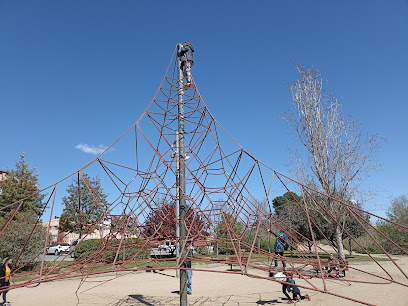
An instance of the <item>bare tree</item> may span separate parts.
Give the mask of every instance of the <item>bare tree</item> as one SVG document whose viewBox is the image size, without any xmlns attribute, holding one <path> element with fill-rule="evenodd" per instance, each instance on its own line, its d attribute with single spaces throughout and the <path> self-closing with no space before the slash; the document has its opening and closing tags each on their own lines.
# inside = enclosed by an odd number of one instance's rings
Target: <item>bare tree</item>
<svg viewBox="0 0 408 306">
<path fill-rule="evenodd" d="M 291 108 L 289 112 L 282 117 L 294 127 L 298 138 L 306 150 L 303 158 L 298 159 L 297 168 L 298 179 L 305 185 L 328 195 L 327 199 L 321 202 L 328 214 L 318 207 L 314 206 L 333 229 L 334 240 L 340 256 L 344 260 L 343 238 L 344 228 L 348 215 L 346 206 L 332 198 L 338 199 L 345 204 L 362 195 L 359 189 L 360 182 L 372 171 L 379 168 L 373 161 L 373 156 L 379 145 L 384 140 L 376 135 L 363 134 L 357 122 L 343 116 L 340 108 L 340 104 L 335 96 L 323 94 L 323 82 L 319 69 L 306 69 L 301 65 L 296 65 L 296 69 L 301 74 L 301 78 L 288 84 Z"/>
</svg>

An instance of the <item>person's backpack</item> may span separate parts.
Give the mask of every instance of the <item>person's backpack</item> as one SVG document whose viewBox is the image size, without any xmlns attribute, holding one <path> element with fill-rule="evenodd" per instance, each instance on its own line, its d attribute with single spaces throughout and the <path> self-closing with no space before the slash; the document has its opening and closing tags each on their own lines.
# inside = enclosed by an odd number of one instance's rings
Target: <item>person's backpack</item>
<svg viewBox="0 0 408 306">
<path fill-rule="evenodd" d="M 290 244 L 288 240 L 288 238 L 286 234 L 282 232 L 281 231 L 278 235 L 278 238 L 282 244 L 285 250 L 288 250 L 290 248 Z"/>
</svg>

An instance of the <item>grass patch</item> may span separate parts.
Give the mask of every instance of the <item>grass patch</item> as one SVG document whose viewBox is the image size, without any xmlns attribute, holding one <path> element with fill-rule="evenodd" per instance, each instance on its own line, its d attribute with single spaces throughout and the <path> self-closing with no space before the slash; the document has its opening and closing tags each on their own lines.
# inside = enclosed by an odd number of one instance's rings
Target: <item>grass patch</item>
<svg viewBox="0 0 408 306">
<path fill-rule="evenodd" d="M 112 263 L 89 263 L 80 267 L 81 264 L 77 261 L 60 261 L 44 262 L 43 274 L 49 273 L 50 277 L 56 274 L 62 274 L 71 272 L 70 275 L 91 274 L 101 272 L 113 272 L 119 270 L 125 270 L 129 269 L 140 270 L 155 270 L 176 268 L 176 258 L 174 257 L 167 260 L 156 260 L 158 261 L 145 260 L 131 261 L 125 264 L 119 261 L 112 268 Z M 210 261 L 215 256 L 205 255 L 197 255 L 197 260 L 192 261 L 192 265 L 201 265 L 203 266 L 218 263 L 222 264 L 224 260 L 227 262 L 229 257 L 233 257 L 233 255 L 227 256 L 223 255 L 218 258 L 222 261 Z M 23 272 L 12 276 L 13 281 L 17 283 L 25 282 L 38 277 L 39 275 L 39 266 L 35 272 Z M 305 261 L 305 254 L 293 251 L 289 254 L 285 254 L 285 256 L 289 261 L 301 263 Z M 354 262 L 369 262 L 373 260 L 368 256 L 361 254 L 356 254 L 345 258 L 351 264 Z M 273 264 L 273 257 L 268 256 L 261 254 L 252 254 L 251 258 L 251 262 L 260 262 Z M 390 259 L 388 258 L 373 256 L 374 260 L 381 262 L 390 261 Z M 319 253 L 320 257 L 323 261 L 327 261 L 330 256 L 325 253 Z M 313 261 L 317 260 L 315 254 L 309 254 L 308 260 Z M 242 256 L 247 257 L 249 253 L 243 253 Z"/>
<path fill-rule="evenodd" d="M 12 275 L 12 278 L 14 282 L 23 282 L 28 281 L 39 276 L 39 272 L 41 265 L 39 262 L 35 268 L 35 272 L 26 271 Z M 73 263 L 73 261 L 51 261 L 47 262 L 44 262 L 43 269 L 43 273 L 51 269 L 58 267 L 60 268 L 53 273 L 51 274 L 55 274 L 64 269 L 63 267 Z"/>
<path fill-rule="evenodd" d="M 289 253 L 285 251 L 285 257 L 289 260 L 295 262 L 304 262 L 306 258 L 311 261 L 318 260 L 314 253 L 310 254 L 306 254 L 302 252 L 293 251 Z M 346 256 L 346 260 L 350 262 L 366 262 L 373 261 L 368 255 L 360 254 L 355 254 L 352 256 Z M 253 253 L 251 257 L 251 261 L 269 262 L 273 262 L 274 258 L 266 255 Z M 320 259 L 326 261 L 329 259 L 329 254 L 321 252 L 319 254 Z M 389 258 L 378 257 L 374 255 L 371 256 L 377 261 L 390 261 Z M 248 257 L 249 253 L 242 253 L 242 257 Z M 224 259 L 224 256 L 220 257 Z M 228 260 L 228 256 L 226 259 Z M 233 255 L 230 256 L 233 257 Z M 335 255 L 337 254 L 332 254 Z"/>
</svg>

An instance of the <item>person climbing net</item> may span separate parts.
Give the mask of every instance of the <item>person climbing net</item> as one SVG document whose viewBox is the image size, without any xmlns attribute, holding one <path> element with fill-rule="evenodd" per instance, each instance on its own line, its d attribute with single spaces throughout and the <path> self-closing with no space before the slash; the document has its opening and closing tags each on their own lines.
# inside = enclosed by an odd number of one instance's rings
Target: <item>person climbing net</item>
<svg viewBox="0 0 408 306">
<path fill-rule="evenodd" d="M 187 82 L 185 85 L 185 89 L 191 88 L 192 84 L 192 80 L 191 69 L 194 64 L 194 60 L 193 58 L 194 52 L 194 48 L 191 43 L 191 42 L 187 41 L 183 44 L 178 44 L 178 54 L 180 58 L 181 64 L 181 70 L 182 68 L 184 79 L 185 77 Z"/>
</svg>

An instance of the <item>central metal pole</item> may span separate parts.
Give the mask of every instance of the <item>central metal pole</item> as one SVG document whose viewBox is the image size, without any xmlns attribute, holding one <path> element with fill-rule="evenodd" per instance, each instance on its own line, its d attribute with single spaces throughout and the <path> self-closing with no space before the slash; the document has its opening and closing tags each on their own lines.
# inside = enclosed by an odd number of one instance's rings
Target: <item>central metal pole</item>
<svg viewBox="0 0 408 306">
<path fill-rule="evenodd" d="M 178 205 L 179 205 L 178 209 L 179 213 L 178 217 L 180 236 L 180 244 L 182 251 L 179 256 L 184 259 L 186 257 L 186 250 L 185 246 L 186 232 L 186 228 L 184 219 L 186 212 L 185 180 L 185 152 L 184 109 L 184 90 L 183 75 L 179 53 L 177 57 L 178 75 L 178 142 L 179 148 L 178 152 L 179 154 L 178 158 L 179 162 L 179 190 L 178 194 L 179 198 Z M 185 260 L 183 260 L 181 264 L 180 277 L 180 306 L 187 306 L 187 271 L 185 270 L 187 267 Z"/>
<path fill-rule="evenodd" d="M 178 219 L 180 214 L 179 211 L 179 198 L 180 200 L 179 191 L 180 187 L 179 182 L 180 182 L 179 177 L 179 170 L 180 166 L 179 161 L 180 161 L 179 142 L 179 133 L 180 132 L 176 131 L 176 139 L 175 143 L 176 149 L 176 216 L 177 220 L 176 229 L 176 235 L 177 239 L 176 248 L 176 256 L 178 260 L 180 256 L 180 230 L 179 219 Z M 179 278 L 180 276 L 180 269 L 176 269 L 176 277 Z"/>
</svg>

